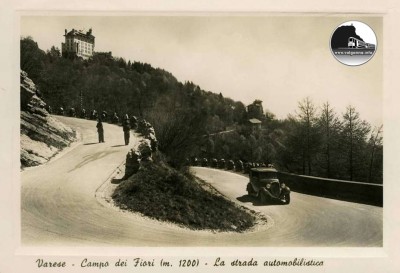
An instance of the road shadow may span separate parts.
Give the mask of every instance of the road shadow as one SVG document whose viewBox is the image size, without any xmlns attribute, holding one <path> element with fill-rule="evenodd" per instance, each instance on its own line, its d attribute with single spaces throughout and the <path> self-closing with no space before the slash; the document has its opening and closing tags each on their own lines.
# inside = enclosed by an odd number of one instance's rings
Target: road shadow
<svg viewBox="0 0 400 273">
<path fill-rule="evenodd" d="M 119 145 L 114 145 L 110 147 L 118 147 L 127 146 L 123 144 Z"/>
<path fill-rule="evenodd" d="M 261 202 L 258 198 L 250 195 L 245 195 L 235 198 L 239 201 L 243 203 L 250 203 L 254 206 L 268 206 L 283 205 L 283 204 L 278 202 L 262 203 Z"/>
<path fill-rule="evenodd" d="M 90 154 L 83 157 L 82 159 L 75 167 L 68 171 L 68 173 L 80 168 L 91 162 L 101 159 L 111 154 L 119 152 L 116 150 L 108 150 L 106 151 L 100 151 L 93 154 Z"/>
<path fill-rule="evenodd" d="M 261 202 L 257 200 L 252 204 L 255 206 L 280 206 L 285 205 L 285 204 L 278 202 L 265 203 L 261 203 Z"/>
<path fill-rule="evenodd" d="M 91 145 L 98 144 L 98 142 L 94 142 L 90 143 L 85 143 L 82 145 Z"/>
<path fill-rule="evenodd" d="M 236 199 L 241 202 L 243 203 L 247 203 L 254 202 L 254 201 L 256 198 L 252 196 L 248 195 L 244 195 L 242 196 L 236 198 Z"/>
</svg>

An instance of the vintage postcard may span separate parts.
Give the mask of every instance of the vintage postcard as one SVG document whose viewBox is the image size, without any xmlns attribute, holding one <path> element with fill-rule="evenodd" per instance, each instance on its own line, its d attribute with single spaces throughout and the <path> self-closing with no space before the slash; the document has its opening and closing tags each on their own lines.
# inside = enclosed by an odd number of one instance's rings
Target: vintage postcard
<svg viewBox="0 0 400 273">
<path fill-rule="evenodd" d="M 13 242 L 3 256 L 11 258 L 0 263 L 0 272 L 33 272 L 45 270 L 74 272 L 191 271 L 229 272 L 233 270 L 335 272 L 335 268 L 355 267 L 353 271 L 373 272 L 372 264 L 386 272 L 396 272 L 394 241 L 388 237 L 396 233 L 393 171 L 388 164 L 396 145 L 394 119 L 399 113 L 393 107 L 385 56 L 389 41 L 387 28 L 393 15 L 378 10 L 362 13 L 242 12 L 67 12 L 15 11 L 14 49 L 13 94 L 7 109 L 17 116 L 12 121 L 18 135 L 12 146 L 15 159 L 9 171 L 13 186 Z"/>
</svg>

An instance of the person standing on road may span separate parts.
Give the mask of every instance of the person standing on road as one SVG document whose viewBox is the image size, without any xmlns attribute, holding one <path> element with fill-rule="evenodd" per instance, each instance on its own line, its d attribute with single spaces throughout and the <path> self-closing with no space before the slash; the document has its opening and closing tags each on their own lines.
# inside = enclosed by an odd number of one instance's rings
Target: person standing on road
<svg viewBox="0 0 400 273">
<path fill-rule="evenodd" d="M 127 145 L 129 144 L 130 132 L 131 126 L 130 128 L 130 123 L 128 115 L 126 114 L 122 123 L 123 127 L 124 135 L 125 145 Z"/>
<path fill-rule="evenodd" d="M 96 125 L 98 133 L 99 144 L 100 143 L 104 142 L 104 131 L 102 121 L 100 117 L 98 120 L 98 121 L 97 125 Z"/>
</svg>

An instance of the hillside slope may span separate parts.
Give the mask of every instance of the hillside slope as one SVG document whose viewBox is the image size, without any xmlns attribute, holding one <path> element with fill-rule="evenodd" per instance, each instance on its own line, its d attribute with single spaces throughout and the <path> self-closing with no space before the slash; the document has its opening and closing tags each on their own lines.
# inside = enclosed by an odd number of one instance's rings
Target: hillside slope
<svg viewBox="0 0 400 273">
<path fill-rule="evenodd" d="M 21 168 L 40 165 L 46 162 L 58 153 L 62 149 L 68 146 L 72 142 L 76 140 L 76 133 L 70 128 L 53 118 L 49 114 L 45 109 L 46 104 L 38 95 L 40 94 L 36 86 L 28 76 L 26 72 L 21 71 L 20 78 L 21 109 L 20 122 L 20 135 L 21 155 L 20 153 Z"/>
</svg>

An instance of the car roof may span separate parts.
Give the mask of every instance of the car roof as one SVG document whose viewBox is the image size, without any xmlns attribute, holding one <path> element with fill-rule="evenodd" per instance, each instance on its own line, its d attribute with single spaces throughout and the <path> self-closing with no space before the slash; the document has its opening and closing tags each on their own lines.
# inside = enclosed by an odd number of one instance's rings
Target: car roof
<svg viewBox="0 0 400 273">
<path fill-rule="evenodd" d="M 256 168 L 251 168 L 251 171 L 254 172 L 274 172 L 274 173 L 278 172 L 275 168 L 267 167 L 258 167 Z"/>
</svg>

